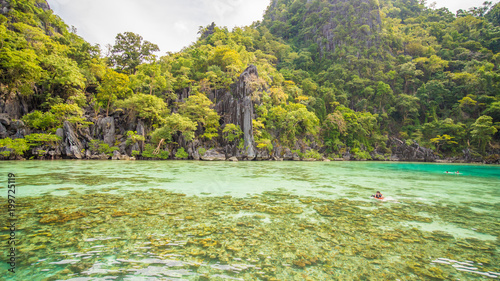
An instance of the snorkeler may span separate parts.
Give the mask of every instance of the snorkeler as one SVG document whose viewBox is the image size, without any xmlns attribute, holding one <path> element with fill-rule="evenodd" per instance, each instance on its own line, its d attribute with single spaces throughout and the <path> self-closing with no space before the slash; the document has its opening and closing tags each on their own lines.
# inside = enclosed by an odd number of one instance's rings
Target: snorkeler
<svg viewBox="0 0 500 281">
<path fill-rule="evenodd" d="M 382 194 L 381 195 L 380 191 L 377 191 L 375 195 L 371 195 L 371 197 L 373 197 L 377 199 L 382 199 L 384 198 Z"/>
</svg>

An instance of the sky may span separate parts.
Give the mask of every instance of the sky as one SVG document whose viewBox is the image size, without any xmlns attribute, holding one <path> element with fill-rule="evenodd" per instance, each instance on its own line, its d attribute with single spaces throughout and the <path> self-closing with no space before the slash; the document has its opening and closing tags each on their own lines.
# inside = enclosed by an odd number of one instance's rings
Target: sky
<svg viewBox="0 0 500 281">
<path fill-rule="evenodd" d="M 51 9 L 64 20 L 67 25 L 75 27 L 79 35 L 92 44 L 99 44 L 104 52 L 108 44 L 114 45 L 116 34 L 129 31 L 141 35 L 143 39 L 159 45 L 161 55 L 167 52 L 176 52 L 196 41 L 199 35 L 197 33 L 200 26 L 204 27 L 214 22 L 219 26 L 227 26 L 230 30 L 236 26 L 246 26 L 251 24 L 255 21 L 262 20 L 265 11 L 271 0 L 120 0 L 48 0 Z M 436 2 L 436 8 L 446 7 L 453 12 L 459 9 L 467 9 L 471 7 L 480 6 L 486 0 L 427 0 L 428 3 Z"/>
</svg>

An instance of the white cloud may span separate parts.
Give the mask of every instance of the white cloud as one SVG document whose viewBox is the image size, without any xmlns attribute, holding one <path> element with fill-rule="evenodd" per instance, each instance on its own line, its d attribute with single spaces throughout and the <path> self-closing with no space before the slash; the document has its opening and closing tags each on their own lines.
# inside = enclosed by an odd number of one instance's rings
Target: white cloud
<svg viewBox="0 0 500 281">
<path fill-rule="evenodd" d="M 48 0 L 51 7 L 69 26 L 76 26 L 78 34 L 91 43 L 100 45 L 104 49 L 107 44 L 114 44 L 114 39 L 117 34 L 129 31 L 139 34 L 146 40 L 159 45 L 162 54 L 169 51 L 178 51 L 195 41 L 198 35 L 199 26 L 205 26 L 214 22 L 219 26 L 226 26 L 230 27 L 250 25 L 252 22 L 260 20 L 270 0 L 257 0 L 251 1 L 235 0 L 126 0 Z"/>
</svg>

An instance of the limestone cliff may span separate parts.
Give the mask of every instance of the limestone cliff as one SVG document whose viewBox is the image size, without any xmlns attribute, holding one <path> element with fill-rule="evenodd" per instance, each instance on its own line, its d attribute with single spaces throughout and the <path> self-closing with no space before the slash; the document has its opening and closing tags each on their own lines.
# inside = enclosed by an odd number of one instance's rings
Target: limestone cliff
<svg viewBox="0 0 500 281">
<path fill-rule="evenodd" d="M 250 82 L 258 77 L 257 69 L 254 65 L 250 65 L 240 76 L 237 82 L 232 86 L 230 91 L 224 92 L 216 92 L 211 96 L 216 103 L 215 109 L 221 117 L 223 125 L 231 123 L 239 126 L 243 132 L 244 148 L 241 150 L 237 150 L 234 156 L 245 159 L 250 160 L 254 159 L 256 156 L 255 144 L 253 134 L 252 119 L 254 119 L 254 106 L 251 99 L 252 89 L 250 85 Z"/>
</svg>

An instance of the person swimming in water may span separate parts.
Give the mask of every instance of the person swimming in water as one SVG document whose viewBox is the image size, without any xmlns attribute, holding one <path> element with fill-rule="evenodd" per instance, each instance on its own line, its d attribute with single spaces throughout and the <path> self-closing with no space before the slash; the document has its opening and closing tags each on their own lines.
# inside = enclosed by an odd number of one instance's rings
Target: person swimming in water
<svg viewBox="0 0 500 281">
<path fill-rule="evenodd" d="M 376 194 L 371 196 L 372 197 L 373 197 L 377 199 L 382 199 L 383 197 L 383 195 L 379 192 L 381 191 L 377 191 Z"/>
</svg>

